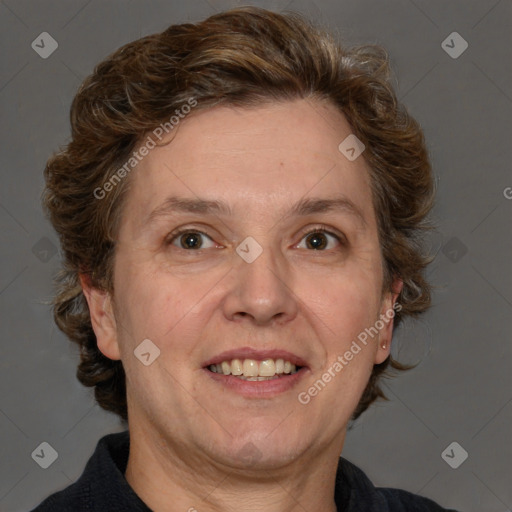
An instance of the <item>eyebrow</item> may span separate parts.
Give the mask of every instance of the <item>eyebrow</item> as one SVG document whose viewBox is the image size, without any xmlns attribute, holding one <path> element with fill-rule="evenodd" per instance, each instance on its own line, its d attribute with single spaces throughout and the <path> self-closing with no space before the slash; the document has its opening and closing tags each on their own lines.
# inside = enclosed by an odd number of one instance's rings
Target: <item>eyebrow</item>
<svg viewBox="0 0 512 512">
<path fill-rule="evenodd" d="M 149 214 L 146 220 L 148 222 L 152 222 L 160 217 L 170 215 L 174 213 L 185 213 L 203 215 L 207 214 L 216 215 L 232 216 L 233 212 L 228 204 L 222 201 L 179 197 L 174 196 L 170 196 L 160 205 Z M 344 212 L 353 216 L 363 227 L 367 226 L 367 222 L 364 216 L 358 207 L 349 199 L 343 196 L 339 196 L 332 198 L 302 198 L 291 207 L 283 216 L 285 218 L 296 216 L 303 216 L 333 212 Z"/>
</svg>

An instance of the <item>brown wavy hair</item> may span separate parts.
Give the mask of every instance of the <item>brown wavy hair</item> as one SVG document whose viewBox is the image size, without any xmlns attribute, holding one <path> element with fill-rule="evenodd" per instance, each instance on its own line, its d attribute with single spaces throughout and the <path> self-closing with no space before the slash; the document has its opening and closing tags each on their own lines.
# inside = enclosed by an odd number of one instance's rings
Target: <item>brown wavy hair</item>
<svg viewBox="0 0 512 512">
<path fill-rule="evenodd" d="M 70 116 L 72 137 L 69 144 L 50 158 L 44 171 L 46 185 L 43 195 L 44 208 L 59 236 L 63 255 L 63 267 L 56 277 L 57 293 L 53 302 L 54 317 L 58 327 L 81 348 L 77 376 L 81 383 L 94 388 L 97 403 L 104 409 L 128 419 L 124 368 L 121 361 L 108 359 L 99 351 L 79 277 L 85 274 L 93 286 L 113 294 L 113 267 L 119 221 L 130 179 L 122 179 L 103 200 L 96 199 L 94 191 L 103 186 L 129 158 L 148 132 L 165 122 L 192 97 L 198 102 L 194 111 L 221 104 L 243 107 L 256 107 L 265 103 L 305 99 L 328 101 L 343 113 L 357 136 L 366 146 L 364 156 L 371 170 L 371 184 L 384 266 L 384 291 L 390 288 L 393 276 L 401 277 L 404 284 L 398 299 L 401 309 L 394 318 L 394 331 L 405 316 L 417 316 L 430 306 L 431 289 L 423 274 L 430 259 L 422 245 L 423 234 L 431 227 L 426 218 L 434 202 L 432 172 L 421 128 L 398 101 L 392 85 L 389 59 L 385 49 L 375 45 L 344 47 L 328 32 L 294 13 L 281 14 L 253 7 L 233 9 L 210 17 L 202 22 L 173 25 L 162 32 L 144 37 L 125 45 L 103 60 L 83 82 L 72 102 Z M 391 370 L 411 369 L 390 357 L 374 367 L 370 379 L 352 416 L 353 421 L 378 397 L 386 399 L 378 381 Z"/>
</svg>

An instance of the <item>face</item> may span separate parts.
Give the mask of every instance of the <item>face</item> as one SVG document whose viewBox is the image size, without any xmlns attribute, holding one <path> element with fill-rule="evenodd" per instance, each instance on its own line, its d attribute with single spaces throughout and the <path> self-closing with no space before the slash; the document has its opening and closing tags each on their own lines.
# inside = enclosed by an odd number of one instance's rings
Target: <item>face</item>
<svg viewBox="0 0 512 512">
<path fill-rule="evenodd" d="M 121 221 L 114 270 L 114 301 L 95 290 L 87 291 L 99 348 L 108 358 L 121 359 L 126 372 L 130 427 L 164 439 L 169 450 L 193 464 L 207 462 L 235 467 L 276 467 L 304 457 L 313 457 L 332 449 L 337 457 L 340 452 L 347 424 L 366 385 L 373 366 L 388 356 L 392 324 L 388 316 L 378 335 L 361 342 L 361 334 L 391 310 L 397 293 L 382 293 L 383 269 L 367 166 L 363 155 L 350 162 L 337 147 L 352 131 L 345 118 L 333 106 L 303 99 L 251 109 L 220 107 L 195 113 L 181 122 L 170 144 L 152 149 L 133 171 Z M 156 346 L 161 353 L 147 366 L 133 354 L 143 340 L 151 340 L 146 359 L 153 360 Z"/>
</svg>

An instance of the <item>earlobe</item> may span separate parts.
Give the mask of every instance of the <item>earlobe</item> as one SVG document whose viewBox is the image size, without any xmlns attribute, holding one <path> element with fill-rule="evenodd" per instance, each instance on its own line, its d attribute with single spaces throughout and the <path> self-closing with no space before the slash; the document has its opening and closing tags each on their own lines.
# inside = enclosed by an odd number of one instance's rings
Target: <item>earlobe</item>
<svg viewBox="0 0 512 512">
<path fill-rule="evenodd" d="M 79 277 L 83 292 L 88 304 L 92 326 L 95 333 L 99 350 L 107 357 L 114 360 L 120 360 L 120 353 L 117 336 L 117 329 L 113 310 L 111 297 L 109 293 L 92 286 L 89 276 L 81 273 Z"/>
</svg>

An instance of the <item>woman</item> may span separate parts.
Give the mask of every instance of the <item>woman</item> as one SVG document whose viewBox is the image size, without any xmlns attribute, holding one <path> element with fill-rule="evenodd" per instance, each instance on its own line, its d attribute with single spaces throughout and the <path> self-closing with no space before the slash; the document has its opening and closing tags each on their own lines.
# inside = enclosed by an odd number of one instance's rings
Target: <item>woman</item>
<svg viewBox="0 0 512 512">
<path fill-rule="evenodd" d="M 421 314 L 430 305 L 430 289 L 422 274 L 428 261 L 418 245 L 433 199 L 431 171 L 421 129 L 398 102 L 388 80 L 389 68 L 386 53 L 378 47 L 341 48 L 331 37 L 295 15 L 282 15 L 255 8 L 240 8 L 216 15 L 198 24 L 177 25 L 124 46 L 97 66 L 81 87 L 71 107 L 72 141 L 47 163 L 44 203 L 60 238 L 65 258 L 54 314 L 59 327 L 81 347 L 80 382 L 94 387 L 98 404 L 128 421 L 128 431 L 103 437 L 78 482 L 45 500 L 35 511 L 66 510 L 211 510 L 442 511 L 433 501 L 401 490 L 375 488 L 361 470 L 340 456 L 349 422 L 360 416 L 383 393 L 378 382 L 387 368 L 406 369 L 389 356 L 393 331 L 405 316 Z"/>
</svg>

